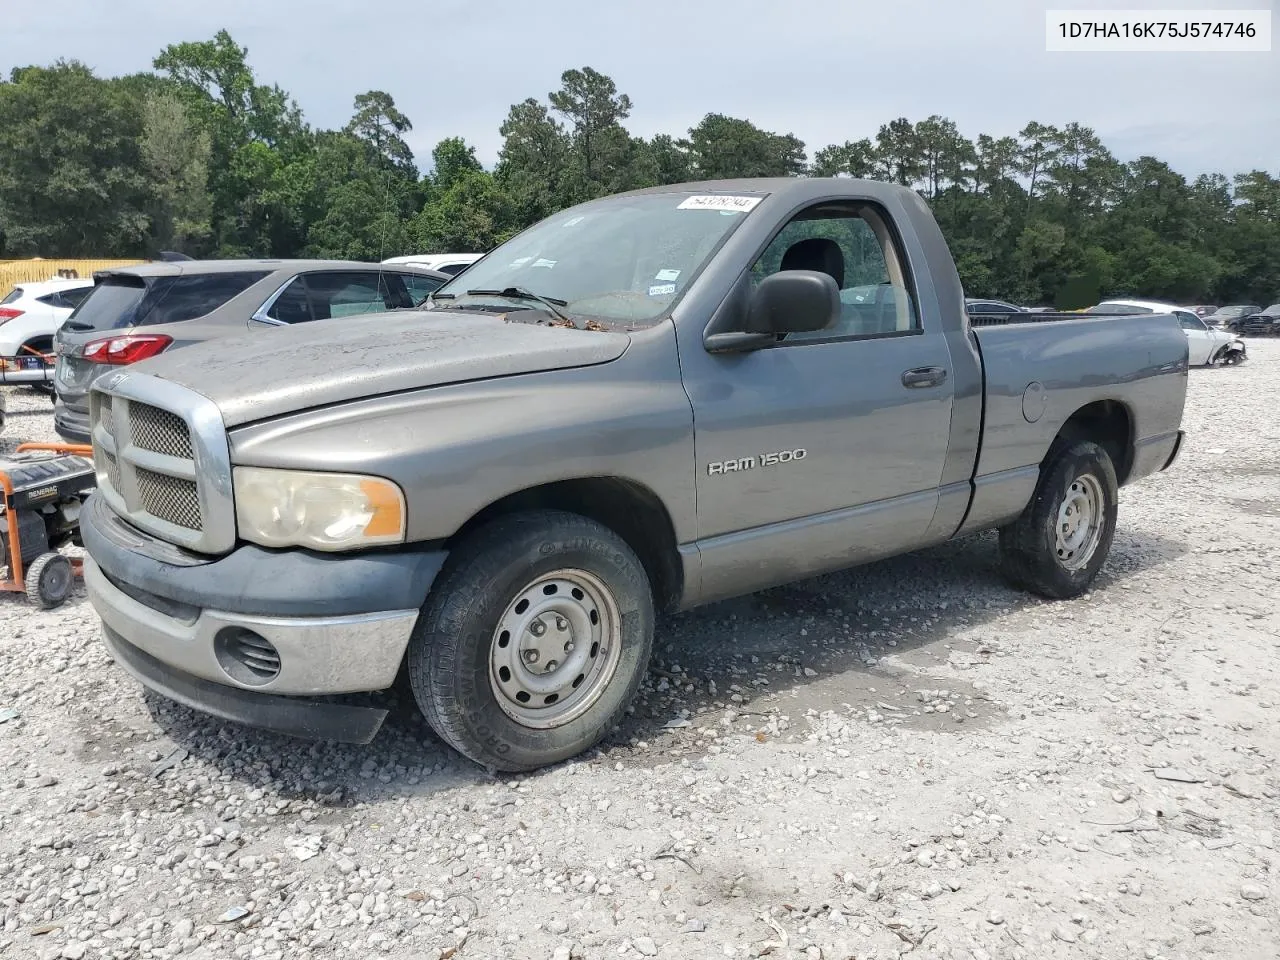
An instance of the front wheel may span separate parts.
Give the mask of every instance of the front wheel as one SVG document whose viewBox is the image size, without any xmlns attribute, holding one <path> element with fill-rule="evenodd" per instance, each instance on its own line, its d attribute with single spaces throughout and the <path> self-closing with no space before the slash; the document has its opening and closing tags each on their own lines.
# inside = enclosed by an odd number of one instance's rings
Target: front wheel
<svg viewBox="0 0 1280 960">
<path fill-rule="evenodd" d="M 1096 578 L 1110 551 L 1117 519 L 1118 487 L 1114 466 L 1108 453 L 1095 443 L 1084 441 L 1056 447 L 1044 464 L 1034 497 L 1017 519 L 999 531 L 1001 569 L 1014 584 L 1051 599 L 1068 599 L 1084 593 Z"/>
<path fill-rule="evenodd" d="M 642 564 L 624 540 L 603 525 L 575 514 L 540 510 L 497 519 L 468 537 L 453 553 L 424 606 L 408 652 L 409 679 L 418 705 L 434 730 L 448 744 L 472 760 L 500 771 L 526 771 L 571 758 L 595 745 L 612 730 L 635 695 L 649 662 L 654 626 L 654 608 L 650 583 Z"/>
</svg>

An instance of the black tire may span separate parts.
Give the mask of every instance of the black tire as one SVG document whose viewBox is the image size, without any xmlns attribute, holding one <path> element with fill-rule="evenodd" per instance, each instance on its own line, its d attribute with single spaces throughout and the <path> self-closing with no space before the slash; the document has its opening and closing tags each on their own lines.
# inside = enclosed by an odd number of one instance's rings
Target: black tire
<svg viewBox="0 0 1280 960">
<path fill-rule="evenodd" d="M 998 532 L 1001 571 L 1014 585 L 1051 599 L 1069 599 L 1080 595 L 1088 589 L 1106 561 L 1113 540 L 1117 516 L 1118 486 L 1114 466 L 1106 450 L 1091 441 L 1056 444 L 1042 467 L 1035 494 L 1020 516 Z M 1058 537 L 1060 513 L 1070 499 L 1079 505 L 1081 496 L 1101 503 L 1102 511 L 1095 538 L 1087 534 L 1077 551 L 1063 550 Z M 1074 538 L 1068 538 L 1065 545 L 1069 548 Z"/>
<path fill-rule="evenodd" d="M 74 585 L 74 571 L 70 560 L 65 556 L 56 552 L 48 552 L 37 557 L 27 569 L 24 585 L 27 598 L 45 609 L 51 609 L 60 605 L 70 596 Z"/>
<path fill-rule="evenodd" d="M 638 689 L 650 661 L 655 617 L 652 587 L 642 564 L 622 538 L 601 524 L 578 515 L 556 511 L 539 511 L 501 517 L 474 532 L 452 553 L 422 609 L 408 652 L 409 678 L 416 700 L 428 723 L 443 740 L 466 757 L 492 769 L 510 772 L 531 770 L 571 758 L 594 746 L 615 727 Z M 519 630 L 515 641 L 498 627 L 523 613 L 517 601 L 546 578 L 561 571 L 584 573 L 603 589 L 600 614 L 591 613 L 592 598 L 576 588 L 559 594 L 567 603 L 582 605 L 589 619 L 574 621 L 587 628 L 616 619 L 616 644 L 603 643 L 565 644 L 564 664 L 553 666 L 549 655 L 543 663 L 550 673 L 579 660 L 589 665 L 557 706 L 532 701 L 510 669 L 503 684 L 498 659 L 528 657 L 531 632 Z M 511 713 L 545 708 L 565 711 L 569 706 L 584 712 L 542 730 L 512 717 Z M 543 668 L 529 667 L 526 674 L 514 663 L 515 673 L 527 676 Z M 555 614 L 556 628 L 570 621 Z M 576 665 L 561 676 L 560 683 L 578 669 Z M 579 636 L 571 624 L 569 633 L 554 638 Z M 528 707 L 515 701 L 522 693 Z"/>
</svg>

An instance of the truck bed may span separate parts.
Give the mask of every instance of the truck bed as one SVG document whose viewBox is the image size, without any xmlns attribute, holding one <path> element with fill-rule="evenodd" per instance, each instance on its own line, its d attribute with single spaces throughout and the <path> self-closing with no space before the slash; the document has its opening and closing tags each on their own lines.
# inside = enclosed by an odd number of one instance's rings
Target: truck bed
<svg viewBox="0 0 1280 960">
<path fill-rule="evenodd" d="M 1174 316 L 1167 314 L 1112 316 L 1075 313 L 1013 314 L 1011 322 L 982 323 L 985 318 L 971 318 L 972 333 L 982 357 L 985 397 L 973 502 L 964 526 L 968 531 L 1007 521 L 1011 504 L 1025 505 L 1035 488 L 1046 437 L 1057 434 L 1068 419 L 1088 410 L 1124 423 L 1127 435 L 1116 437 L 1116 468 L 1120 484 L 1139 479 L 1164 465 L 1150 463 L 1178 432 L 1183 412 L 1188 366 L 1188 344 Z M 1132 456 L 1120 455 L 1124 449 L 1134 449 Z"/>
</svg>

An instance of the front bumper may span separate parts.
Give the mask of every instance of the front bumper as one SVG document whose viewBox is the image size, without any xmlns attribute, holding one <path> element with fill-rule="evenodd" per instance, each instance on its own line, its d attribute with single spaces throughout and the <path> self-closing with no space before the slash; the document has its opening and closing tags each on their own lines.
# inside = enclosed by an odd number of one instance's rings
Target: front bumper
<svg viewBox="0 0 1280 960">
<path fill-rule="evenodd" d="M 388 712 L 377 708 L 244 691 L 183 674 L 129 643 L 108 627 L 104 627 L 104 641 L 116 662 L 147 687 L 175 701 L 212 716 L 295 737 L 363 744 L 373 740 Z"/>
<path fill-rule="evenodd" d="M 422 603 L 446 555 L 442 551 L 412 550 L 401 552 L 324 555 L 298 550 L 268 550 L 246 545 L 217 560 L 190 554 L 134 529 L 114 514 L 101 497 L 93 495 L 82 509 L 81 530 L 87 554 L 83 577 L 89 597 L 103 623 L 106 644 L 121 665 L 144 684 L 177 701 L 221 717 L 290 734 L 360 741 L 375 734 L 386 711 L 305 699 L 382 690 L 394 684 Z M 276 671 L 247 671 L 240 637 L 247 635 L 277 658 Z"/>
<path fill-rule="evenodd" d="M 110 580 L 91 556 L 84 561 L 84 581 L 89 598 L 105 626 L 140 650 L 180 672 L 209 681 L 262 693 L 311 696 L 382 690 L 393 684 L 419 612 L 415 609 L 326 617 L 267 617 L 173 605 L 164 610 L 140 601 Z M 217 655 L 219 635 L 228 636 L 244 630 L 266 640 L 278 654 L 279 670 L 271 680 L 247 683 L 229 674 L 237 661 Z"/>
</svg>

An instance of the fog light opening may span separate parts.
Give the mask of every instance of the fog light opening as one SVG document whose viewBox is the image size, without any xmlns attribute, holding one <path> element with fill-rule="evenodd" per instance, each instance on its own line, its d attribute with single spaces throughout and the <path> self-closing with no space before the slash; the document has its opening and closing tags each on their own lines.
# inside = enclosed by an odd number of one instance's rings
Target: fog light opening
<svg viewBox="0 0 1280 960">
<path fill-rule="evenodd" d="M 270 683 L 279 675 L 281 665 L 279 653 L 267 639 L 254 631 L 241 627 L 225 627 L 216 634 L 214 640 L 215 657 L 223 671 L 233 680 L 241 684 L 258 686 Z"/>
</svg>

